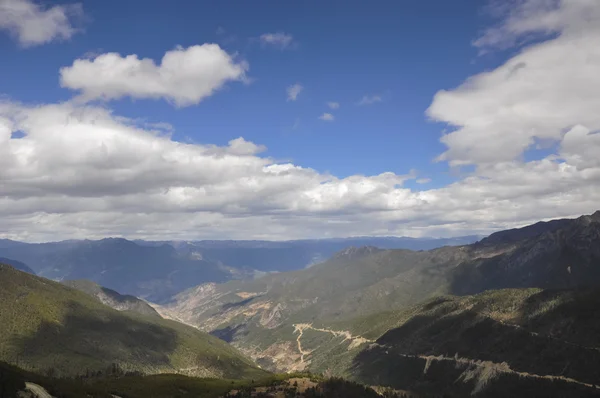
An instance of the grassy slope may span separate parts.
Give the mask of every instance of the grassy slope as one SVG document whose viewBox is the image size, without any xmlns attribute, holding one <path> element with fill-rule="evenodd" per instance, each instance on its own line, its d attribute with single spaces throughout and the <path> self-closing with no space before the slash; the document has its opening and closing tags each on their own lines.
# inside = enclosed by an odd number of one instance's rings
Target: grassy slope
<svg viewBox="0 0 600 398">
<path fill-rule="evenodd" d="M 145 373 L 184 372 L 195 375 L 242 378 L 259 376 L 265 374 L 227 344 L 193 328 L 175 322 L 129 312 L 120 312 L 103 305 L 88 295 L 54 282 L 18 271 L 8 265 L 0 265 L 0 359 L 42 372 L 52 367 L 58 375 L 82 374 L 87 370 L 103 369 L 113 363 L 119 363 L 123 369 L 141 371 Z"/>
</svg>

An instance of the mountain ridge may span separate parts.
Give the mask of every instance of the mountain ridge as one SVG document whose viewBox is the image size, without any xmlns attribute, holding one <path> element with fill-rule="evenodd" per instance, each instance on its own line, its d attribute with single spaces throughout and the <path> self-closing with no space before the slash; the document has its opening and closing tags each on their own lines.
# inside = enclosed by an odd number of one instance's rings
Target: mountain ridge
<svg viewBox="0 0 600 398">
<path fill-rule="evenodd" d="M 156 316 L 160 317 L 157 311 L 151 306 L 144 301 L 132 295 L 123 295 L 111 289 L 105 288 L 91 281 L 85 280 L 72 280 L 61 282 L 65 285 L 83 292 L 95 298 L 103 304 L 119 311 L 133 311 L 145 315 Z"/>
</svg>

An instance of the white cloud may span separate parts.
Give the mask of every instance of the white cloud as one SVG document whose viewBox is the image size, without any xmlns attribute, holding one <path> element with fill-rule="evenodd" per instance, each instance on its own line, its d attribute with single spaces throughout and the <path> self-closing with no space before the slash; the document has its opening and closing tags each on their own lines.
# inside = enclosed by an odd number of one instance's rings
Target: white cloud
<svg viewBox="0 0 600 398">
<path fill-rule="evenodd" d="M 505 24 L 494 29 L 525 35 L 538 29 L 556 30 L 557 37 L 526 47 L 498 68 L 472 77 L 456 89 L 438 92 L 426 113 L 434 120 L 448 123 L 456 129 L 443 137 L 442 142 L 449 148 L 438 160 L 449 161 L 451 165 L 475 164 L 479 165 L 516 160 L 537 141 L 560 142 L 566 131 L 577 125 L 592 131 L 600 130 L 600 98 L 597 94 L 600 88 L 600 3 L 595 1 L 577 0 L 560 2 L 558 8 L 548 8 L 549 2 L 529 0 L 522 3 L 519 14 L 511 13 Z M 482 43 L 496 44 L 496 30 L 484 34 Z"/>
<path fill-rule="evenodd" d="M 597 24 L 598 12 L 598 2 L 594 0 L 517 0 L 510 2 L 501 2 L 491 3 L 489 10 L 491 14 L 502 17 L 500 24 L 489 29 L 472 44 L 480 48 L 485 52 L 488 48 L 505 48 L 539 39 L 557 32 L 575 35 L 582 33 L 586 34 L 593 30 L 600 30 Z"/>
<path fill-rule="evenodd" d="M 198 238 L 292 238 L 357 235 L 451 235 L 488 232 L 495 229 L 515 226 L 549 217 L 570 216 L 593 211 L 600 201 L 600 168 L 597 161 L 598 136 L 578 127 L 566 134 L 560 147 L 562 156 L 571 160 L 547 159 L 526 163 L 516 161 L 500 163 L 444 188 L 418 191 L 404 188 L 402 183 L 413 176 L 388 173 L 372 176 L 354 175 L 342 178 L 290 163 L 280 163 L 260 155 L 266 148 L 241 138 L 232 139 L 226 147 L 175 142 L 163 132 L 163 127 L 139 123 L 116 116 L 104 108 L 67 104 L 30 107 L 6 103 L 0 105 L 0 177 L 4 194 L 0 201 L 0 236 L 31 240 L 43 240 L 120 235 L 135 238 L 193 239 Z M 22 139 L 13 132 L 24 132 Z"/>
<path fill-rule="evenodd" d="M 277 32 L 275 33 L 266 33 L 261 35 L 259 39 L 263 45 L 270 45 L 282 49 L 290 48 L 293 43 L 293 36 L 282 32 Z"/>
<path fill-rule="evenodd" d="M 433 189 L 408 189 L 402 185 L 415 174 L 399 175 L 390 172 L 372 176 L 352 175 L 342 178 L 295 164 L 278 162 L 262 154 L 267 148 L 238 137 L 225 146 L 186 144 L 170 139 L 171 127 L 124 119 L 101 107 L 73 104 L 30 106 L 0 102 L 0 235 L 16 239 L 47 240 L 118 235 L 133 238 L 180 239 L 218 238 L 269 239 L 362 235 L 440 236 L 489 233 L 494 230 L 520 226 L 543 219 L 575 216 L 597 210 L 600 202 L 600 101 L 595 93 L 600 92 L 600 42 L 598 13 L 587 8 L 583 21 L 576 21 L 574 7 L 598 3 L 579 1 L 559 3 L 558 7 L 537 12 L 563 15 L 554 37 L 524 48 L 498 68 L 472 77 L 456 89 L 438 92 L 427 113 L 432 119 L 450 124 L 455 130 L 441 138 L 448 149 L 440 158 L 456 166 L 470 164 L 475 166 L 470 175 L 444 187 Z M 524 152 L 539 140 L 552 143 L 557 153 L 530 162 Z"/>
<path fill-rule="evenodd" d="M 338 102 L 328 102 L 327 105 L 329 108 L 335 110 L 335 109 L 339 109 L 340 105 Z"/>
<path fill-rule="evenodd" d="M 416 183 L 421 184 L 426 184 L 432 181 L 431 180 L 430 178 L 421 178 L 416 180 Z"/>
<path fill-rule="evenodd" d="M 319 115 L 319 119 L 325 121 L 334 121 L 335 119 L 334 115 L 333 115 L 330 113 L 323 113 L 320 117 Z"/>
<path fill-rule="evenodd" d="M 17 39 L 22 46 L 27 47 L 44 44 L 56 40 L 63 40 L 70 39 L 78 30 L 73 25 L 73 20 L 79 19 L 83 14 L 81 4 L 57 5 L 50 7 L 44 7 L 29 0 L 0 0 L 0 30 L 6 30 Z"/>
<path fill-rule="evenodd" d="M 61 86 L 81 92 L 81 99 L 88 101 L 96 99 L 109 100 L 118 99 L 123 97 L 156 99 L 163 98 L 179 106 L 187 106 L 197 104 L 221 88 L 229 81 L 245 81 L 248 68 L 247 62 L 237 60 L 215 44 L 203 44 L 167 51 L 163 57 L 160 65 L 156 65 L 152 59 L 139 59 L 137 55 L 122 56 L 116 53 L 105 53 L 90 59 L 76 59 L 72 66 L 60 68 Z"/>
<path fill-rule="evenodd" d="M 303 91 L 304 87 L 301 84 L 297 83 L 291 86 L 290 86 L 286 89 L 287 97 L 287 101 L 296 101 L 299 94 Z"/>
<path fill-rule="evenodd" d="M 229 233 L 242 237 L 242 231 L 227 230 L 227 226 L 244 225 L 246 237 L 261 224 L 265 231 L 281 231 L 296 223 L 300 224 L 321 214 L 330 214 L 333 219 L 351 215 L 359 209 L 366 212 L 387 211 L 391 204 L 403 202 L 410 192 L 400 186 L 409 177 L 386 173 L 372 177 L 356 176 L 340 178 L 288 163 L 277 163 L 269 158 L 258 155 L 267 148 L 239 138 L 232 140 L 225 147 L 181 143 L 151 130 L 144 130 L 138 123 L 114 115 L 104 108 L 67 104 L 30 107 L 6 103 L 0 106 L 0 179 L 3 183 L 3 196 L 0 200 L 0 215 L 6 222 L 0 228 L 0 235 L 34 239 L 48 239 L 76 235 L 87 236 L 116 235 L 128 233 L 138 236 L 152 232 L 146 222 L 152 221 L 157 233 L 164 233 L 168 229 L 178 236 L 201 234 L 223 235 Z M 21 139 L 11 134 L 17 131 L 25 133 Z M 54 232 L 50 235 L 44 226 L 50 224 Z M 203 232 L 196 231 L 197 227 L 208 228 Z"/>
<path fill-rule="evenodd" d="M 362 97 L 360 101 L 358 101 L 357 105 L 361 106 L 365 105 L 369 105 L 383 101 L 382 97 L 378 95 L 366 95 Z"/>
</svg>

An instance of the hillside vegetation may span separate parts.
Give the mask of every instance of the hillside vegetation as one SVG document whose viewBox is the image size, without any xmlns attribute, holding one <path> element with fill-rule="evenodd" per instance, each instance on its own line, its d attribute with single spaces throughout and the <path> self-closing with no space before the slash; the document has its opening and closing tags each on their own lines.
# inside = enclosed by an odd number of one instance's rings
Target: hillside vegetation
<svg viewBox="0 0 600 398">
<path fill-rule="evenodd" d="M 63 376 L 83 374 L 105 369 L 114 364 L 127 371 L 136 371 L 144 373 L 180 373 L 201 376 L 240 378 L 261 376 L 265 374 L 229 345 L 215 338 L 186 325 L 152 316 L 143 315 L 128 311 L 120 312 L 108 307 L 86 294 L 58 283 L 19 271 L 8 265 L 0 265 L 0 359 L 40 373 Z"/>
<path fill-rule="evenodd" d="M 325 378 L 308 374 L 271 375 L 254 380 L 245 380 L 198 378 L 169 374 L 145 376 L 134 375 L 108 374 L 93 378 L 59 379 L 42 376 L 0 362 L 0 398 L 18 398 L 26 388 L 26 384 L 34 383 L 56 398 L 79 398 L 83 397 L 94 398 L 178 398 L 190 397 L 213 398 L 224 397 L 229 398 L 268 397 L 277 398 L 286 397 L 309 398 L 376 398 L 382 396 L 372 388 L 358 383 L 335 378 Z M 416 396 L 384 389 L 386 398 L 410 398 Z"/>
</svg>

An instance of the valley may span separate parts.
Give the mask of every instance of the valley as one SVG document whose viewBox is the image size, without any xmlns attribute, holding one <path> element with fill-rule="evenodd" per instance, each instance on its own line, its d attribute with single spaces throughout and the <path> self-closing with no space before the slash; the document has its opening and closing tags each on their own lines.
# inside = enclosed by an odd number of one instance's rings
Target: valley
<svg viewBox="0 0 600 398">
<path fill-rule="evenodd" d="M 600 211 L 592 215 L 497 233 L 474 244 L 436 248 L 426 251 L 353 247 L 342 250 L 323 263 L 299 270 L 267 274 L 258 278 L 203 283 L 183 290 L 158 304 L 121 293 L 86 280 L 54 282 L 3 265 L 1 302 L 14 304 L 2 311 L 4 339 L 0 339 L 0 359 L 37 373 L 73 377 L 84 368 L 86 373 L 120 372 L 144 375 L 174 373 L 186 376 L 261 380 L 271 372 L 278 374 L 301 372 L 341 378 L 363 385 L 381 387 L 418 397 L 508 394 L 527 397 L 527 390 L 545 391 L 552 396 L 580 397 L 600 394 L 596 371 L 600 366 L 600 296 L 594 287 L 600 285 Z M 403 369 L 401 378 L 395 369 Z"/>
<path fill-rule="evenodd" d="M 600 0 L 237 1 L 95 0 L 0 0 L 0 398 L 600 398 Z"/>
</svg>

